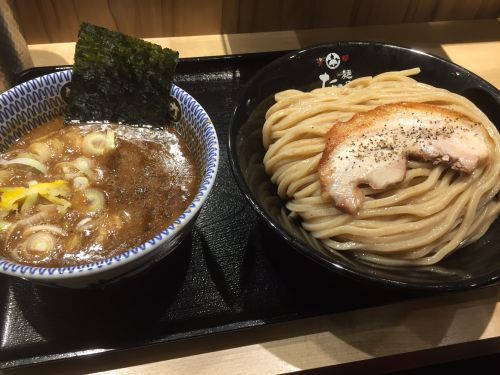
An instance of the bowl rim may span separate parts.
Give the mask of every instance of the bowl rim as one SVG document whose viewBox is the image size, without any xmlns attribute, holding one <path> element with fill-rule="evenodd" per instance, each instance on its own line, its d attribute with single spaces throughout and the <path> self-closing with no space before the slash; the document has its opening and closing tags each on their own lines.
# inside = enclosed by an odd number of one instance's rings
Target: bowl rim
<svg viewBox="0 0 500 375">
<path fill-rule="evenodd" d="M 236 162 L 237 156 L 235 141 L 236 141 L 235 120 L 239 107 L 248 90 L 265 74 L 279 65 L 283 62 L 303 53 L 324 48 L 334 48 L 347 45 L 354 46 L 378 46 L 421 55 L 429 59 L 443 63 L 471 76 L 481 82 L 488 91 L 499 92 L 494 86 L 474 73 L 459 65 L 443 58 L 414 48 L 380 42 L 362 41 L 338 41 L 318 44 L 292 51 L 279 57 L 263 67 L 250 78 L 240 90 L 235 102 L 231 116 L 227 142 L 227 151 L 232 172 L 240 190 L 253 208 L 270 228 L 276 231 L 283 240 L 302 255 L 339 275 L 359 281 L 373 283 L 380 286 L 418 291 L 457 291 L 492 284 L 500 279 L 500 270 L 488 273 L 479 277 L 438 283 L 432 281 L 421 283 L 415 283 L 402 281 L 375 275 L 367 272 L 361 272 L 346 264 L 340 264 L 326 254 L 313 250 L 285 230 L 269 215 L 260 206 L 256 198 L 244 179 Z"/>
<path fill-rule="evenodd" d="M 17 263 L 0 256 L 0 273 L 11 276 L 37 281 L 49 282 L 83 278 L 99 275 L 105 271 L 109 271 L 133 262 L 153 251 L 162 244 L 178 235 L 187 224 L 196 219 L 198 213 L 214 185 L 220 160 L 220 149 L 216 131 L 212 121 L 203 107 L 187 91 L 172 83 L 171 93 L 180 103 L 187 102 L 192 106 L 191 112 L 196 113 L 196 117 L 201 122 L 201 126 L 204 130 L 202 136 L 206 141 L 207 162 L 203 167 L 200 185 L 193 199 L 183 213 L 177 217 L 171 224 L 146 242 L 112 257 L 99 261 L 77 266 L 57 267 L 44 267 L 25 265 Z M 12 95 L 19 95 L 24 89 L 36 91 L 57 82 L 53 81 L 67 73 L 71 81 L 72 69 L 66 69 L 35 78 L 20 84 L 0 94 L 0 100 L 7 99 Z M 32 88 L 35 83 L 37 88 Z"/>
</svg>

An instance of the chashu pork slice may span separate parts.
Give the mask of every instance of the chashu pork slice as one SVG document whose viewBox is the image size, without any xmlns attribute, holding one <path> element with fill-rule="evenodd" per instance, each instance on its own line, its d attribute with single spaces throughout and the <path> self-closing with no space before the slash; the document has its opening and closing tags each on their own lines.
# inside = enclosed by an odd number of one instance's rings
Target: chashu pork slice
<svg viewBox="0 0 500 375">
<path fill-rule="evenodd" d="M 364 196 L 358 185 L 367 184 L 375 189 L 382 189 L 402 181 L 406 174 L 408 158 L 449 164 L 453 168 L 470 174 L 475 168 L 486 162 L 489 156 L 489 142 L 487 133 L 482 125 L 457 112 L 433 105 L 420 103 L 398 103 L 379 106 L 368 112 L 355 114 L 349 121 L 335 123 L 326 135 L 326 146 L 318 170 L 323 194 L 329 195 L 340 210 L 352 214 L 357 213 L 362 205 Z"/>
</svg>

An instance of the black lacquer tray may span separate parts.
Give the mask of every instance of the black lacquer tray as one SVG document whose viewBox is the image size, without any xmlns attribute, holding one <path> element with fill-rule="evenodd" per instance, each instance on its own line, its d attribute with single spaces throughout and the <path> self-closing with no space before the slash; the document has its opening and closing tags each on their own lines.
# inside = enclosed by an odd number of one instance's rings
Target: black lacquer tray
<svg viewBox="0 0 500 375">
<path fill-rule="evenodd" d="M 0 275 L 0 368 L 11 367 L 92 354 L 98 352 L 124 349 L 221 332 L 378 305 L 416 297 L 416 292 L 382 288 L 339 277 L 302 256 L 283 242 L 255 213 L 238 188 L 231 172 L 226 149 L 228 128 L 234 100 L 241 86 L 259 69 L 284 53 L 269 53 L 180 60 L 175 83 L 195 97 L 207 111 L 215 124 L 221 148 L 221 162 L 215 186 L 198 218 L 193 231 L 173 253 L 149 270 L 133 279 L 98 290 L 70 290 L 45 287 Z M 61 68 L 52 67 L 27 70 L 18 77 L 21 82 Z"/>
</svg>

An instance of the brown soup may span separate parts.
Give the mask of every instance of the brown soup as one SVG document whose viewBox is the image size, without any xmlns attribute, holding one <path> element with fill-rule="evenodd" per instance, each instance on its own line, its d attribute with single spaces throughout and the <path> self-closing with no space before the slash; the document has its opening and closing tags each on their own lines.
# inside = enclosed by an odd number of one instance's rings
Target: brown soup
<svg viewBox="0 0 500 375">
<path fill-rule="evenodd" d="M 196 193 L 200 180 L 200 174 L 185 143 L 174 130 L 160 131 L 116 125 L 63 126 L 62 117 L 41 126 L 22 138 L 1 156 L 0 167 L 0 255 L 18 263 L 47 267 L 60 267 L 85 264 L 105 259 L 142 244 L 167 227 L 186 209 Z"/>
</svg>

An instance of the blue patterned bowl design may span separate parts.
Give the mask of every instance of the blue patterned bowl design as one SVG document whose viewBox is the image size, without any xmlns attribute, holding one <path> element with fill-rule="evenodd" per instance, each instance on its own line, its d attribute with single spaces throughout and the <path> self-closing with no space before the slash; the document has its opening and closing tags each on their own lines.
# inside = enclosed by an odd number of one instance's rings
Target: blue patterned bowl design
<svg viewBox="0 0 500 375">
<path fill-rule="evenodd" d="M 59 268 L 45 268 L 28 266 L 14 263 L 0 257 L 0 273 L 23 278 L 46 284 L 79 288 L 91 285 L 108 283 L 140 271 L 169 254 L 189 232 L 201 207 L 214 184 L 219 161 L 219 146 L 215 129 L 208 115 L 197 101 L 179 87 L 172 85 L 169 107 L 174 119 L 174 126 L 187 143 L 202 174 L 202 181 L 194 199 L 185 211 L 169 226 L 148 241 L 135 248 L 126 251 L 119 255 L 99 262 L 78 266 Z M 64 70 L 34 79 L 15 87 L 0 95 L 0 152 L 4 152 L 15 140 L 41 124 L 65 112 L 66 103 L 63 99 L 67 84 L 71 81 L 72 70 Z"/>
</svg>

